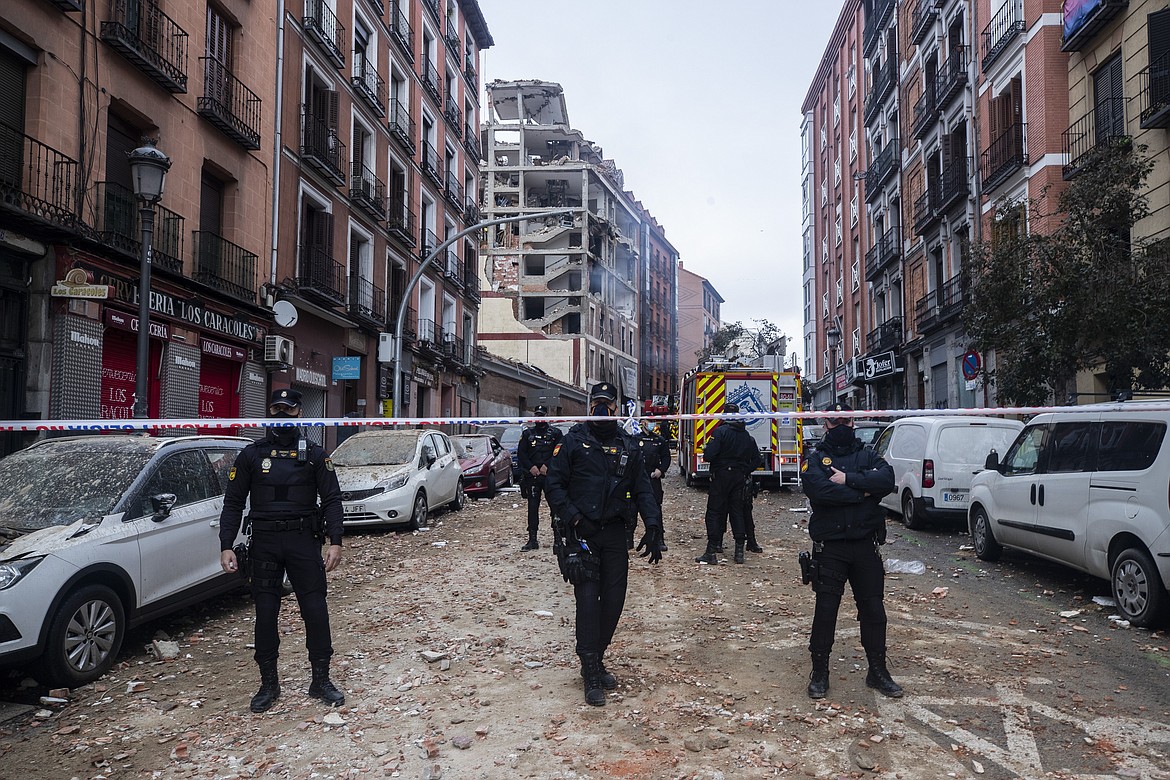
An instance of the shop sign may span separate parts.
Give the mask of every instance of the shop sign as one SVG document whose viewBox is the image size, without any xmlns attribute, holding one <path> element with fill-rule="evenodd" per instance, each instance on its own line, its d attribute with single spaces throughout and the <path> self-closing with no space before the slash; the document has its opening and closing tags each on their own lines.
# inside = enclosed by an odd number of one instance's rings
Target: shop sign
<svg viewBox="0 0 1170 780">
<path fill-rule="evenodd" d="M 325 373 L 295 366 L 294 371 L 294 378 L 297 383 L 323 388 L 327 387 L 327 381 Z"/>
<path fill-rule="evenodd" d="M 345 380 L 360 380 L 361 356 L 348 356 L 340 357 L 336 356 L 332 358 L 332 377 L 334 381 Z"/>
<path fill-rule="evenodd" d="M 23 235 L 7 230 L 0 229 L 0 247 L 33 255 L 42 256 L 46 253 L 46 248 L 44 244 L 40 242 Z"/>
<path fill-rule="evenodd" d="M 139 328 L 139 321 L 138 317 L 107 308 L 104 313 L 105 324 L 116 329 L 137 333 Z M 150 320 L 149 325 L 151 337 L 166 340 L 170 340 L 170 330 L 167 324 Z"/>
<path fill-rule="evenodd" d="M 218 342 L 206 339 L 201 339 L 201 350 L 204 355 L 237 362 L 243 362 L 247 359 L 247 354 L 245 350 L 239 347 Z"/>
<path fill-rule="evenodd" d="M 103 284 L 90 284 L 90 273 L 75 267 L 65 274 L 64 279 L 57 281 L 50 289 L 51 297 L 77 298 L 88 299 L 108 299 L 110 292 L 110 286 Z"/>
<path fill-rule="evenodd" d="M 422 366 L 415 365 L 413 373 L 413 378 L 416 383 L 428 387 L 435 387 L 437 383 L 437 378 L 434 372 Z"/>
<path fill-rule="evenodd" d="M 864 376 L 867 381 L 883 377 L 897 372 L 897 360 L 892 350 L 873 357 L 866 357 L 863 362 L 864 366 Z"/>
</svg>

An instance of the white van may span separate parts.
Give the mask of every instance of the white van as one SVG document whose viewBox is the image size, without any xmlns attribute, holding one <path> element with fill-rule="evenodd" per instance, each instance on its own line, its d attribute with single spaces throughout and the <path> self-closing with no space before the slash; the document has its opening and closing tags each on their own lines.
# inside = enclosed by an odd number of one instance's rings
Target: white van
<svg viewBox="0 0 1170 780">
<path fill-rule="evenodd" d="M 987 459 L 986 470 L 972 480 L 968 522 L 977 556 L 984 560 L 997 560 L 1004 546 L 1023 550 L 1111 581 L 1119 612 L 1136 626 L 1153 626 L 1165 616 L 1170 602 L 1164 584 L 1170 580 L 1170 506 L 1167 489 L 1170 484 L 1170 449 L 1166 435 L 1170 412 L 1150 409 L 1151 403 L 1130 402 L 1078 407 L 1073 411 L 1041 414 L 1031 420 L 1001 458 Z"/>
<path fill-rule="evenodd" d="M 909 416 L 898 419 L 882 432 L 874 446 L 875 451 L 894 468 L 896 490 L 882 499 L 882 506 L 902 515 L 904 526 L 913 529 L 923 528 L 928 520 L 966 521 L 969 491 L 973 476 L 982 470 L 989 451 L 1004 452 L 1024 425 L 1018 421 L 989 416 Z"/>
</svg>

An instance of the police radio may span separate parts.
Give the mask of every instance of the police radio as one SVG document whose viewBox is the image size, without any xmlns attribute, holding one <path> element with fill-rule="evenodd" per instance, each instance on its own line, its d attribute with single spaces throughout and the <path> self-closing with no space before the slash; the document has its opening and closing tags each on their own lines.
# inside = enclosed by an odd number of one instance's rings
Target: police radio
<svg viewBox="0 0 1170 780">
<path fill-rule="evenodd" d="M 299 463 L 303 463 L 307 461 L 307 442 L 303 435 L 298 439 L 297 446 L 297 460 Z"/>
</svg>

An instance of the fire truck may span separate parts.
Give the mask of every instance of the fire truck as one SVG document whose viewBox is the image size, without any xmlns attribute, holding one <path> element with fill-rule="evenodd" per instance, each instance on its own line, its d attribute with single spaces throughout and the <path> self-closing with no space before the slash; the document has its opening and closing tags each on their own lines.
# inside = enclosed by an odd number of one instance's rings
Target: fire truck
<svg viewBox="0 0 1170 780">
<path fill-rule="evenodd" d="M 673 414 L 672 406 L 670 397 L 666 395 L 654 395 L 651 399 L 643 400 L 642 417 L 666 416 Z M 667 440 L 672 442 L 677 439 L 677 421 L 671 420 L 661 421 L 661 433 Z"/>
<path fill-rule="evenodd" d="M 791 415 L 802 410 L 799 371 L 778 371 L 768 368 L 743 366 L 713 360 L 684 376 L 679 414 L 722 414 L 726 402 L 736 403 L 742 413 L 766 413 L 770 416 L 746 420 L 746 428 L 756 441 L 764 460 L 764 467 L 756 473 L 768 487 L 799 483 L 801 419 Z M 689 487 L 709 479 L 709 466 L 702 457 L 704 447 L 719 420 L 680 420 L 678 463 Z"/>
</svg>

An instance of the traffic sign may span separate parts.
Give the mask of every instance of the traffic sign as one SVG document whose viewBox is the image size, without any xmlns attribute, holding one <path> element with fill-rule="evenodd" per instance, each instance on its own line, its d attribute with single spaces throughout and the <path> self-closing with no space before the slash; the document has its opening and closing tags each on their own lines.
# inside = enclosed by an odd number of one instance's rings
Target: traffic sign
<svg viewBox="0 0 1170 780">
<path fill-rule="evenodd" d="M 981 356 L 976 350 L 970 350 L 963 356 L 962 363 L 962 372 L 965 379 L 972 380 L 976 378 L 981 367 Z"/>
</svg>

